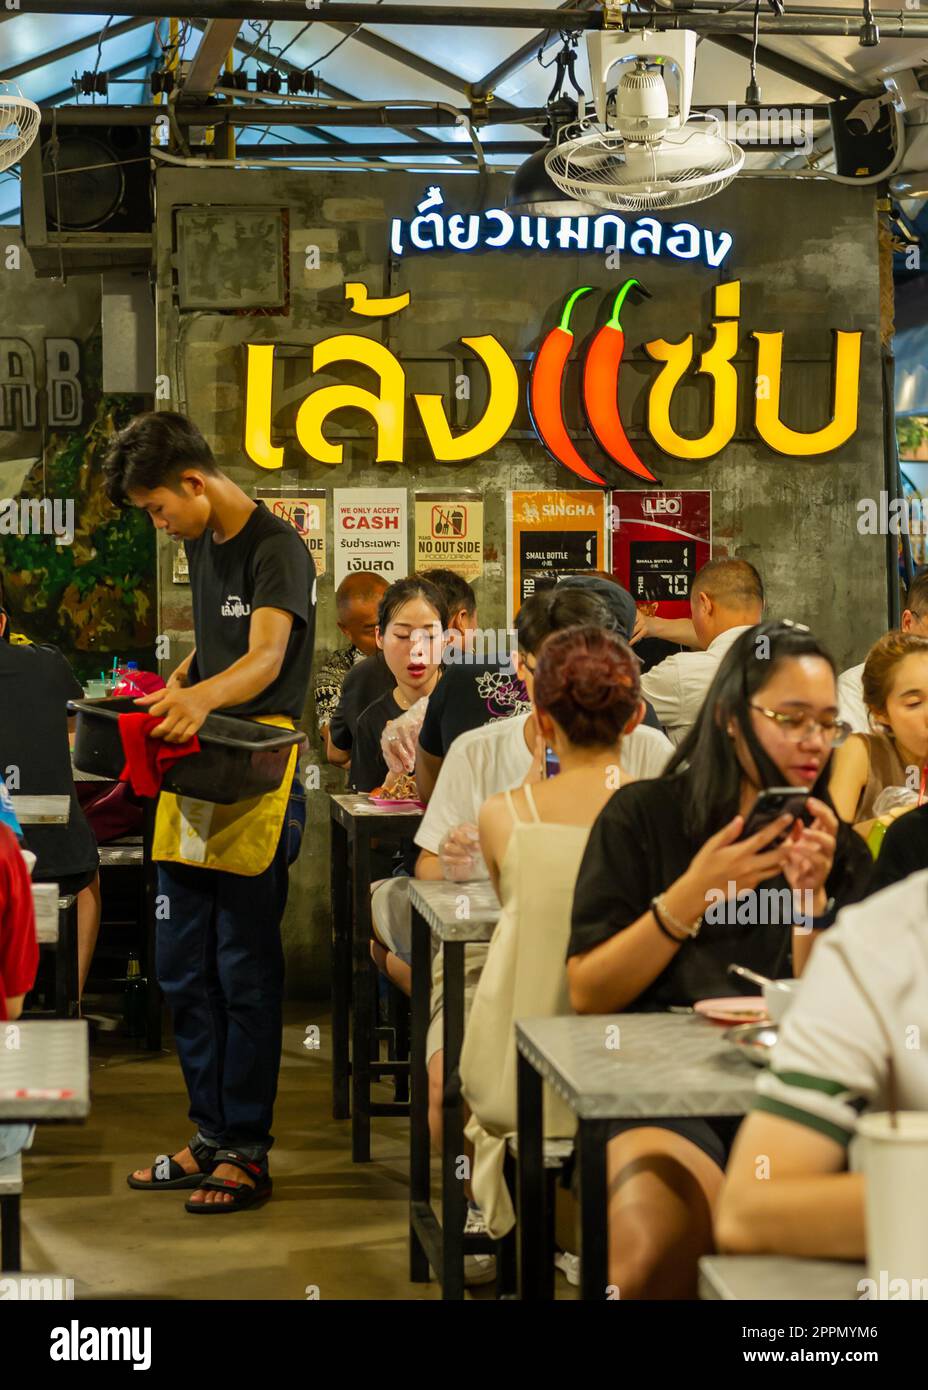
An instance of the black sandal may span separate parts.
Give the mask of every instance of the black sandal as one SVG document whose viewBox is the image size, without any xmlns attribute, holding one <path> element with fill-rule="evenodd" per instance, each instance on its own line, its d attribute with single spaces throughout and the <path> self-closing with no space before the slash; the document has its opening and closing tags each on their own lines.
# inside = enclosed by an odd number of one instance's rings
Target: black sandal
<svg viewBox="0 0 928 1390">
<path fill-rule="evenodd" d="M 254 1186 L 226 1178 L 220 1179 L 211 1175 L 205 1177 L 198 1184 L 198 1189 L 219 1191 L 232 1194 L 232 1202 L 213 1203 L 185 1201 L 185 1209 L 194 1214 L 210 1214 L 225 1213 L 258 1205 L 264 1202 L 271 1196 L 273 1183 L 268 1171 L 268 1161 L 266 1155 L 261 1161 L 249 1160 L 234 1150 L 220 1149 L 214 1153 L 213 1167 L 227 1163 L 247 1173 L 256 1180 Z"/>
<path fill-rule="evenodd" d="M 198 1165 L 198 1172 L 189 1173 L 171 1157 L 166 1176 L 156 1176 L 165 1155 L 159 1155 L 151 1165 L 152 1177 L 149 1181 L 137 1179 L 131 1174 L 127 1177 L 127 1182 L 130 1187 L 137 1190 L 172 1190 L 197 1188 L 215 1164 L 216 1149 L 195 1137 L 187 1146 Z"/>
</svg>

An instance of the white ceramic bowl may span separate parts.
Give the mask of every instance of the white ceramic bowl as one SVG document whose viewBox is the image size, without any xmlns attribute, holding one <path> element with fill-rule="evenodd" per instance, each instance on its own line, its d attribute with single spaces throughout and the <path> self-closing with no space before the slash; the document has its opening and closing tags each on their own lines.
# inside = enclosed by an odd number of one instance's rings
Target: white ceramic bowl
<svg viewBox="0 0 928 1390">
<path fill-rule="evenodd" d="M 786 979 L 777 983 L 784 985 L 789 989 L 780 989 L 768 984 L 763 987 L 763 995 L 771 1022 L 779 1023 L 798 995 L 800 981 L 796 979 Z"/>
</svg>

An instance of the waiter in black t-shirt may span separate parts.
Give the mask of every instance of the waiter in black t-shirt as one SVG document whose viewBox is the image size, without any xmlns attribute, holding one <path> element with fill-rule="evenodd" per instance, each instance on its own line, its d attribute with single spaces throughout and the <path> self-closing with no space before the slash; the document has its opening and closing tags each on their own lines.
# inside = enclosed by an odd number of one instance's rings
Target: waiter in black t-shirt
<svg viewBox="0 0 928 1390">
<path fill-rule="evenodd" d="M 267 1160 L 281 1053 L 283 962 L 280 928 L 288 890 L 289 840 L 293 823 L 305 820 L 305 800 L 295 776 L 296 750 L 280 790 L 230 807 L 161 793 L 152 855 L 158 862 L 158 889 L 168 913 L 158 927 L 158 978 L 172 1011 L 175 1035 L 197 1131 L 186 1147 L 129 1176 L 129 1186 L 142 1189 L 197 1188 L 185 1207 L 198 1214 L 222 1214 L 259 1203 L 272 1192 Z M 256 502 L 219 470 L 206 440 L 187 418 L 169 411 L 139 415 L 117 436 L 104 465 L 109 498 L 147 510 L 155 526 L 186 546 L 193 603 L 195 650 L 173 671 L 166 688 L 135 703 L 162 719 L 151 734 L 179 744 L 194 736 L 212 710 L 292 728 L 304 712 L 314 645 L 316 588 L 313 561 L 296 531 Z"/>
</svg>

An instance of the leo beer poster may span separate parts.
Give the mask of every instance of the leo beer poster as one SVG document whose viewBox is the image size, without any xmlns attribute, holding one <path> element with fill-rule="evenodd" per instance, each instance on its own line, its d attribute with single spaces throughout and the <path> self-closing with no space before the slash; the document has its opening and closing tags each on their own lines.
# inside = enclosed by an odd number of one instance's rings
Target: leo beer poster
<svg viewBox="0 0 928 1390">
<path fill-rule="evenodd" d="M 348 574 L 361 571 L 370 571 L 382 574 L 389 584 L 407 575 L 407 492 L 401 488 L 350 488 L 333 490 L 334 576 L 336 588 Z"/>
<path fill-rule="evenodd" d="M 541 587 L 565 574 L 604 568 L 606 511 L 604 494 L 594 490 L 553 491 L 511 492 L 508 496 L 508 618 L 510 626 L 523 601 Z"/>
<path fill-rule="evenodd" d="M 629 591 L 642 612 L 664 618 L 690 617 L 690 595 L 695 574 L 711 557 L 711 493 L 707 490 L 613 490 L 610 499 L 612 573 Z"/>
<path fill-rule="evenodd" d="M 462 491 L 415 492 L 415 536 L 414 567 L 416 571 L 438 568 L 449 568 L 470 583 L 483 574 L 483 527 L 484 503 L 479 493 Z"/>
</svg>

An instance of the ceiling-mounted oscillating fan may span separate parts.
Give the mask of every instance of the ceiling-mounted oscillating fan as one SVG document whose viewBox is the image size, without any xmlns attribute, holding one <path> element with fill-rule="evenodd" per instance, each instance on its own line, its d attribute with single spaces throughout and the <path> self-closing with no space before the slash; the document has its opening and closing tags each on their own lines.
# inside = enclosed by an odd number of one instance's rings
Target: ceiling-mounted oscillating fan
<svg viewBox="0 0 928 1390">
<path fill-rule="evenodd" d="M 41 111 L 37 104 L 22 95 L 18 88 L 5 84 L 0 84 L 0 172 L 9 169 L 22 158 L 37 137 L 41 118 Z"/>
<path fill-rule="evenodd" d="M 744 152 L 726 138 L 717 117 L 690 114 L 697 39 L 693 31 L 625 33 L 617 30 L 591 33 L 587 41 L 597 120 L 583 119 L 565 130 L 546 159 L 546 171 L 557 186 L 576 200 L 611 210 L 646 211 L 686 206 L 715 195 L 734 179 L 744 163 Z M 609 88 L 610 73 L 620 63 L 623 68 L 617 87 Z M 673 74 L 677 98 L 672 105 L 666 78 Z"/>
</svg>

